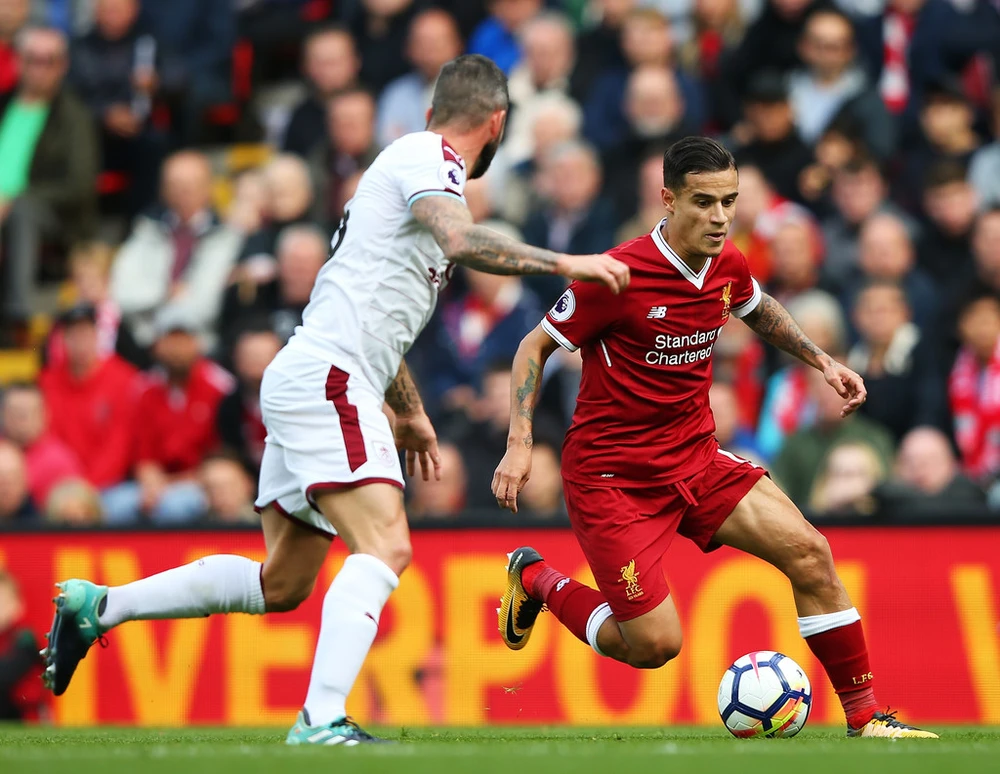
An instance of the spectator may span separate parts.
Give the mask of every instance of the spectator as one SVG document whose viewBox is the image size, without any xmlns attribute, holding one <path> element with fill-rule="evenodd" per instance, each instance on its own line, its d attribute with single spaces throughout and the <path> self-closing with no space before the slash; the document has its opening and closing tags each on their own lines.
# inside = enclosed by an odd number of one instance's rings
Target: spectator
<svg viewBox="0 0 1000 774">
<path fill-rule="evenodd" d="M 8 317 L 16 321 L 26 320 L 33 309 L 34 288 L 43 238 L 56 239 L 70 246 L 92 235 L 96 227 L 96 205 L 95 184 L 99 154 L 92 122 L 86 109 L 64 84 L 68 63 L 66 40 L 61 32 L 46 27 L 28 30 L 20 39 L 22 74 L 17 92 L 0 98 L 0 194 L 0 237 L 7 291 L 5 304 Z"/>
<path fill-rule="evenodd" d="M 20 73 L 20 66 L 15 42 L 17 35 L 27 22 L 30 10 L 30 0 L 0 0 L 0 96 L 10 93 L 17 85 Z"/>
<path fill-rule="evenodd" d="M 993 87 L 992 100 L 992 142 L 980 148 L 973 156 L 970 162 L 969 179 L 976 190 L 981 207 L 1000 207 L 1000 84 Z"/>
<path fill-rule="evenodd" d="M 639 174 L 638 170 L 641 159 L 655 150 L 665 149 L 675 141 L 693 132 L 685 116 L 685 105 L 678 81 L 673 71 L 666 67 L 649 65 L 636 68 L 629 76 L 625 99 L 625 112 L 628 123 L 627 135 L 619 147 L 605 156 L 604 167 L 608 172 L 606 193 L 616 204 L 618 221 L 623 221 L 633 214 L 637 207 L 636 193 Z"/>
<path fill-rule="evenodd" d="M 85 481 L 78 479 L 72 479 L 63 482 L 53 488 L 48 498 L 45 502 L 44 519 L 49 524 L 67 527 L 78 527 L 97 526 L 103 523 L 103 513 L 100 494 L 96 489 Z"/>
<path fill-rule="evenodd" d="M 944 384 L 935 361 L 932 342 L 921 335 L 920 330 L 912 323 L 910 310 L 905 294 L 900 286 L 890 282 L 875 280 L 866 285 L 858 295 L 852 312 L 854 324 L 861 339 L 848 353 L 847 365 L 864 378 L 868 396 L 859 412 L 887 428 L 898 442 L 913 426 L 924 424 L 945 427 L 946 404 Z"/>
<path fill-rule="evenodd" d="M 44 705 L 41 678 L 43 664 L 38 654 L 39 648 L 35 635 L 25 622 L 26 610 L 15 579 L 8 573 L 0 568 L 0 721 L 39 721 Z"/>
<path fill-rule="evenodd" d="M 876 508 L 872 492 L 888 476 L 885 464 L 874 447 L 864 441 L 855 440 L 839 443 L 830 450 L 813 485 L 808 505 L 810 511 L 817 514 L 829 515 L 872 514 Z"/>
<path fill-rule="evenodd" d="M 465 508 L 467 496 L 467 472 L 462 453 L 453 443 L 443 442 L 439 447 L 442 471 L 441 480 L 424 481 L 420 476 L 412 478 L 409 484 L 410 496 L 407 505 L 407 516 L 418 521 L 429 521 L 453 518 L 461 515 Z"/>
<path fill-rule="evenodd" d="M 901 440 L 892 478 L 876 489 L 875 495 L 880 504 L 879 510 L 885 519 L 903 518 L 909 520 L 916 516 L 939 518 L 940 514 L 983 509 L 986 501 L 984 491 L 961 472 L 949 439 L 940 429 L 932 427 L 915 427 Z"/>
<path fill-rule="evenodd" d="M 199 474 L 201 486 L 205 493 L 208 519 L 213 523 L 230 525 L 239 524 L 258 524 L 260 519 L 254 508 L 255 483 L 239 460 L 223 454 L 214 454 L 208 456 L 201 464 Z"/>
<path fill-rule="evenodd" d="M 602 252 L 614 245 L 615 221 L 613 207 L 610 202 L 600 196 L 601 180 L 601 166 L 594 150 L 584 143 L 574 141 L 554 147 L 543 161 L 538 192 L 547 204 L 529 218 L 524 227 L 524 239 L 530 244 L 555 251 L 579 254 Z M 563 284 L 558 278 L 532 278 L 525 280 L 527 286 L 536 291 L 544 304 L 554 299 L 562 292 Z"/>
<path fill-rule="evenodd" d="M 638 0 L 598 0 L 590 5 L 596 7 L 597 15 L 597 23 L 592 27 L 581 32 L 577 39 L 577 48 L 578 54 L 571 80 L 571 93 L 578 95 L 583 95 L 589 93 L 601 74 L 607 71 L 627 67 L 621 44 L 622 26 L 629 14 L 636 6 Z"/>
<path fill-rule="evenodd" d="M 154 356 L 159 364 L 139 402 L 138 412 L 143 419 L 137 428 L 136 482 L 119 488 L 113 498 L 104 498 L 109 524 L 125 524 L 136 520 L 141 514 L 160 524 L 188 523 L 202 516 L 206 507 L 205 496 L 197 480 L 198 470 L 204 458 L 217 447 L 216 417 L 221 399 L 234 389 L 234 377 L 203 356 L 194 325 L 175 309 L 162 310 L 157 317 L 157 340 L 154 347 Z"/>
<path fill-rule="evenodd" d="M 812 218 L 791 216 L 785 219 L 777 229 L 769 246 L 772 272 L 768 283 L 768 291 L 784 305 L 801 294 L 816 287 L 819 277 L 819 268 L 823 260 L 821 236 Z"/>
<path fill-rule="evenodd" d="M 260 230 L 264 223 L 267 204 L 267 192 L 262 172 L 257 168 L 250 168 L 238 174 L 234 181 L 233 197 L 226 215 L 226 223 L 241 234 L 253 234 Z"/>
<path fill-rule="evenodd" d="M 100 126 L 103 166 L 107 170 L 125 170 L 131 178 L 127 215 L 131 218 L 155 202 L 159 170 L 165 153 L 165 139 L 152 124 L 152 110 L 162 79 L 170 77 L 169 66 L 165 71 L 161 48 L 154 37 L 142 31 L 139 25 L 139 0 L 96 0 L 94 28 L 73 44 L 70 80 Z"/>
<path fill-rule="evenodd" d="M 924 188 L 923 205 L 928 221 L 917 244 L 917 264 L 943 289 L 948 290 L 969 276 L 973 271 L 971 251 L 971 235 L 977 212 L 977 201 L 975 189 L 967 180 L 964 168 L 954 161 L 941 161 L 929 168 Z"/>
<path fill-rule="evenodd" d="M 153 320 L 162 308 L 175 308 L 209 342 L 219 311 L 223 289 L 240 250 L 241 234 L 221 223 L 211 206 L 212 187 L 211 166 L 207 157 L 195 151 L 181 151 L 170 157 L 163 166 L 162 207 L 138 218 L 131 234 L 119 251 L 112 270 L 112 296 L 120 306 L 125 324 L 142 347 L 150 347 L 154 338 Z"/>
<path fill-rule="evenodd" d="M 33 502 L 41 504 L 45 503 L 51 490 L 62 481 L 82 475 L 82 466 L 75 453 L 62 441 L 49 431 L 43 397 L 38 387 L 31 384 L 16 384 L 8 387 L 3 393 L 2 414 L 2 429 L 4 437 L 18 446 L 23 453 L 26 465 L 28 490 Z"/>
<path fill-rule="evenodd" d="M 807 375 L 808 393 L 816 408 L 814 421 L 787 438 L 771 466 L 775 479 L 793 501 L 801 505 L 806 505 L 825 460 L 833 448 L 843 443 L 856 441 L 867 444 L 874 450 L 884 469 L 888 469 L 892 459 L 894 446 L 891 435 L 882 427 L 868 418 L 855 414 L 842 419 L 841 414 L 845 401 L 825 380 L 821 371 L 810 368 Z M 833 352 L 834 357 L 841 360 L 840 353 Z"/>
<path fill-rule="evenodd" d="M 327 136 L 324 143 L 314 148 L 308 159 L 316 191 L 315 209 L 317 220 L 330 228 L 335 228 L 343 214 L 343 208 L 350 196 L 346 191 L 348 180 L 368 167 L 378 154 L 379 149 L 375 141 L 375 102 L 370 93 L 362 90 L 341 92 L 328 101 Z"/>
<path fill-rule="evenodd" d="M 663 188 L 662 171 L 663 154 L 657 151 L 646 154 L 641 162 L 638 172 L 638 206 L 636 214 L 623 224 L 616 232 L 616 242 L 620 243 L 649 234 L 662 221 L 663 213 L 662 192 Z"/>
<path fill-rule="evenodd" d="M 816 406 L 809 388 L 808 373 L 812 369 L 783 355 L 785 365 L 772 376 L 768 382 L 759 421 L 756 444 L 765 460 L 772 460 L 781 449 L 787 437 L 812 422 L 816 412 Z M 843 351 L 846 345 L 846 322 L 840 305 L 835 298 L 822 291 L 812 290 L 803 293 L 789 301 L 788 310 L 805 334 L 825 352 Z"/>
<path fill-rule="evenodd" d="M 544 307 L 535 294 L 525 288 L 520 277 L 488 274 L 464 268 L 462 276 L 468 292 L 443 303 L 435 331 L 434 345 L 423 368 L 423 383 L 446 411 L 465 411 L 472 405 L 489 365 L 494 362 L 512 360 L 522 338 L 535 327 L 544 315 Z"/>
<path fill-rule="evenodd" d="M 685 108 L 686 124 L 696 130 L 704 125 L 704 100 L 699 85 L 676 67 L 673 35 L 669 21 L 658 11 L 652 8 L 639 8 L 629 13 L 622 27 L 622 46 L 626 59 L 626 67 L 605 72 L 597 81 L 587 97 L 585 105 L 584 135 L 603 153 L 613 152 L 626 139 L 629 130 L 625 101 L 629 77 L 632 71 L 644 65 L 670 69 L 676 79 Z"/>
<path fill-rule="evenodd" d="M 889 214 L 901 220 L 912 238 L 916 238 L 918 229 L 916 223 L 888 198 L 888 188 L 881 169 L 875 160 L 867 156 L 861 156 L 850 161 L 833 174 L 831 191 L 834 211 L 823 220 L 822 227 L 825 249 L 825 258 L 821 271 L 821 286 L 838 295 L 846 289 L 859 262 L 859 236 L 862 225 L 875 214 Z M 740 204 L 744 204 L 742 190 Z"/>
<path fill-rule="evenodd" d="M 494 162 L 485 178 L 489 185 L 490 196 L 505 219 L 516 226 L 523 226 L 530 212 L 537 209 L 538 202 L 533 185 L 542 165 L 542 161 L 552 148 L 562 143 L 578 139 L 582 122 L 582 110 L 573 100 L 560 92 L 548 92 L 538 96 L 534 102 L 531 146 L 533 151 L 531 157 L 512 166 L 512 160 L 506 149 L 506 143 L 501 144 Z"/>
<path fill-rule="evenodd" d="M 45 399 L 51 432 L 72 450 L 83 467 L 84 478 L 101 490 L 107 490 L 123 482 L 130 472 L 133 461 L 136 408 L 141 382 L 137 370 L 115 354 L 101 355 L 96 312 L 93 306 L 84 304 L 68 309 L 60 318 L 59 327 L 66 351 L 65 359 L 44 368 L 38 380 Z"/>
<path fill-rule="evenodd" d="M 438 9 L 428 9 L 414 17 L 407 39 L 406 55 L 414 70 L 390 82 L 379 96 L 378 106 L 377 133 L 378 144 L 383 147 L 406 134 L 425 130 L 427 122 L 427 113 L 438 74 L 443 65 L 462 53 L 463 45 L 456 22 L 450 14 Z"/>
<path fill-rule="evenodd" d="M 271 159 L 262 170 L 265 196 L 265 201 L 260 228 L 247 237 L 239 256 L 238 276 L 248 271 L 258 283 L 271 279 L 276 268 L 276 246 L 279 236 L 288 226 L 309 222 L 310 211 L 314 204 L 314 194 L 309 169 L 304 160 L 293 154 L 280 154 Z"/>
<path fill-rule="evenodd" d="M 516 165 L 531 158 L 534 151 L 533 145 L 535 117 L 538 106 L 547 104 L 543 98 L 553 93 L 569 96 L 570 77 L 576 56 L 573 29 L 564 15 L 554 12 L 547 12 L 539 15 L 524 24 L 520 36 L 524 54 L 522 60 L 511 72 L 508 84 L 511 108 L 504 139 L 505 155 L 511 164 Z"/>
<path fill-rule="evenodd" d="M 961 348 L 950 375 L 949 396 L 956 438 L 964 472 L 977 483 L 987 486 L 1000 474 L 1000 300 L 995 294 L 979 292 L 967 299 L 959 311 L 958 326 Z"/>
<path fill-rule="evenodd" d="M 755 447 L 753 429 L 741 421 L 739 399 L 733 385 L 724 381 L 714 380 L 709 391 L 709 401 L 715 424 L 715 436 L 721 448 L 738 456 L 753 460 L 758 460 L 762 457 Z"/>
<path fill-rule="evenodd" d="M 14 443 L 6 440 L 0 440 L 0 530 L 6 524 L 30 522 L 37 517 L 37 509 L 30 495 L 28 487 L 27 467 L 23 453 Z"/>
<path fill-rule="evenodd" d="M 236 338 L 233 356 L 236 385 L 220 402 L 216 418 L 216 429 L 223 448 L 243 465 L 257 479 L 264 448 L 266 430 L 263 424 L 260 406 L 260 386 L 265 370 L 282 346 L 282 342 L 273 332 L 265 328 L 248 328 Z"/>
<path fill-rule="evenodd" d="M 759 167 L 776 192 L 787 199 L 801 200 L 799 181 L 802 173 L 814 158 L 812 152 L 799 136 L 795 127 L 786 84 L 782 75 L 775 71 L 763 71 L 751 78 L 744 96 L 746 121 L 734 130 L 732 138 L 740 163 L 750 163 Z"/>
<path fill-rule="evenodd" d="M 800 58 L 799 41 L 808 18 L 814 11 L 830 8 L 832 4 L 826 0 L 767 0 L 764 9 L 758 18 L 750 25 L 734 53 L 722 62 L 722 83 L 727 87 L 723 93 L 725 101 L 721 104 L 724 126 L 731 126 L 739 120 L 740 113 L 739 97 L 747 91 L 750 82 L 759 72 L 771 70 L 780 75 L 786 75 L 804 63 Z"/>
<path fill-rule="evenodd" d="M 468 53 L 485 55 L 491 59 L 509 76 L 520 60 L 522 52 L 518 36 L 526 23 L 540 12 L 543 6 L 542 0 L 488 0 L 487 4 L 491 15 L 476 28 L 468 42 Z"/>
<path fill-rule="evenodd" d="M 230 352 L 239 330 L 250 320 L 265 319 L 282 346 L 290 337 L 295 327 L 301 323 L 303 311 L 308 303 L 317 275 L 327 259 L 329 251 L 329 242 L 324 232 L 314 226 L 303 224 L 286 227 L 280 236 L 277 247 L 277 270 L 274 278 L 256 285 L 249 276 L 244 275 L 241 280 L 227 289 L 220 319 L 222 325 L 220 332 L 224 352 Z"/>
<path fill-rule="evenodd" d="M 949 161 L 960 164 L 964 172 L 968 169 L 971 159 L 982 143 L 975 129 L 975 112 L 965 95 L 961 81 L 954 77 L 943 76 L 925 87 L 923 104 L 920 110 L 920 133 L 907 153 L 903 167 L 896 181 L 896 199 L 912 212 L 919 213 L 921 204 L 919 194 L 925 187 L 929 172 L 938 162 Z"/>
<path fill-rule="evenodd" d="M 838 10 L 817 10 L 807 17 L 798 46 L 799 54 L 806 68 L 792 72 L 789 89 L 789 97 L 796 127 L 801 138 L 808 144 L 815 144 L 833 120 L 840 115 L 851 117 L 860 125 L 865 147 L 879 160 L 884 161 L 890 158 L 895 149 L 895 126 L 877 90 L 872 87 L 864 70 L 854 62 L 856 53 L 853 26 L 849 18 Z"/>
<path fill-rule="evenodd" d="M 360 4 L 355 3 L 344 11 L 344 17 L 357 45 L 362 64 L 360 81 L 375 93 L 381 92 L 388 83 L 406 73 L 408 68 L 404 55 L 407 34 L 416 11 L 416 3 L 412 0 L 361 0 Z"/>
<path fill-rule="evenodd" d="M 745 32 L 745 22 L 739 0 L 694 0 L 693 15 L 694 35 L 680 48 L 680 60 L 687 71 L 697 75 L 706 90 L 708 128 L 716 131 L 730 128 L 734 115 L 727 115 L 728 86 L 724 83 L 724 63 L 734 55 Z"/>
<path fill-rule="evenodd" d="M 329 27 L 310 34 L 304 43 L 303 72 L 309 93 L 293 110 L 285 131 L 282 147 L 284 151 L 306 158 L 314 148 L 322 142 L 326 135 L 326 104 L 338 92 L 357 87 L 361 64 L 353 38 L 348 30 L 340 27 Z"/>
<path fill-rule="evenodd" d="M 66 289 L 67 307 L 77 304 L 90 304 L 96 311 L 100 357 L 115 353 L 141 369 L 151 364 L 146 351 L 135 342 L 128 328 L 122 325 L 121 311 L 117 303 L 110 295 L 110 268 L 114 253 L 110 246 L 99 243 L 90 243 L 80 246 L 71 253 L 69 259 L 69 281 Z M 66 351 L 61 328 L 56 327 L 49 335 L 45 351 L 45 361 L 51 365 L 65 362 Z"/>
<path fill-rule="evenodd" d="M 235 9 L 232 0 L 142 0 L 142 24 L 182 65 L 178 78 L 184 84 L 175 102 L 175 121 L 180 146 L 196 144 L 202 137 L 204 112 L 212 105 L 225 102 L 231 98 L 232 51 L 235 43 L 236 29 Z"/>
<path fill-rule="evenodd" d="M 252 47 L 253 55 L 252 77 L 254 81 L 270 84 L 294 77 L 295 62 L 301 42 L 311 29 L 312 25 L 331 12 L 328 3 L 315 3 L 310 0 L 238 0 L 235 4 L 237 11 L 237 35 L 241 43 L 245 42 Z"/>
<path fill-rule="evenodd" d="M 860 231 L 858 269 L 848 286 L 843 300 L 845 308 L 853 308 L 856 296 L 862 287 L 872 280 L 883 280 L 899 284 L 903 289 L 913 315 L 913 320 L 921 330 L 926 332 L 935 318 L 937 303 L 937 292 L 931 279 L 915 265 L 915 252 L 910 235 L 903 220 L 889 214 L 876 214 L 865 222 Z"/>
</svg>

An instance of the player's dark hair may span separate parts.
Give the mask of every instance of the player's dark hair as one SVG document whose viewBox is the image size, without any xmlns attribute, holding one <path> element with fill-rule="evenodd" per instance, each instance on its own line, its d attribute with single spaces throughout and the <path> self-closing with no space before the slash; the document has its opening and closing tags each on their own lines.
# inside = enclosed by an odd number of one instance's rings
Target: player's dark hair
<svg viewBox="0 0 1000 774">
<path fill-rule="evenodd" d="M 731 152 L 715 140 L 702 136 L 691 136 L 673 143 L 663 155 L 663 182 L 665 187 L 675 192 L 682 190 L 687 182 L 686 175 L 693 174 L 719 172 L 737 168 L 736 162 Z"/>
<path fill-rule="evenodd" d="M 457 57 L 444 65 L 437 80 L 432 100 L 430 124 L 434 126 L 449 124 L 458 124 L 464 128 L 472 128 L 483 124 L 495 111 L 508 109 L 509 103 L 507 78 L 501 69 L 489 58 L 474 53 Z"/>
</svg>

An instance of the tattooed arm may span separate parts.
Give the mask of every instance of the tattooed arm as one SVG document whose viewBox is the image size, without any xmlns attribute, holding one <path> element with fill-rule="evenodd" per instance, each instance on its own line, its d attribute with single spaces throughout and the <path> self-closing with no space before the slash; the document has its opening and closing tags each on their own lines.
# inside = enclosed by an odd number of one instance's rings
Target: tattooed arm
<svg viewBox="0 0 1000 774">
<path fill-rule="evenodd" d="M 533 417 L 540 389 L 542 373 L 547 360 L 559 346 L 539 325 L 523 339 L 514 358 L 511 377 L 511 416 L 506 453 L 494 474 L 492 489 L 499 506 L 517 512 L 517 496 L 530 476 L 531 460 L 531 451 L 533 447 Z"/>
<path fill-rule="evenodd" d="M 753 330 L 767 342 L 797 358 L 808 365 L 822 372 L 826 380 L 840 396 L 849 400 L 841 412 L 842 417 L 852 413 L 866 401 L 866 389 L 860 376 L 824 352 L 807 337 L 785 308 L 772 297 L 765 293 L 757 307 L 741 319 Z"/>
<path fill-rule="evenodd" d="M 420 465 L 422 476 L 425 481 L 430 480 L 431 469 L 436 480 L 440 480 L 441 472 L 441 464 L 435 430 L 425 412 L 416 386 L 405 362 L 401 361 L 397 375 L 385 393 L 385 401 L 395 414 L 394 433 L 397 450 L 406 450 L 406 462 L 407 472 L 410 477 L 415 475 L 417 460 Z"/>
<path fill-rule="evenodd" d="M 485 227 L 475 224 L 467 207 L 459 200 L 445 196 L 427 196 L 414 202 L 411 207 L 414 218 L 429 230 L 449 260 L 483 272 L 495 274 L 555 274 L 578 280 L 602 282 L 618 294 L 629 284 L 629 270 L 627 265 L 607 255 L 588 255 L 572 256 L 526 245 Z"/>
</svg>

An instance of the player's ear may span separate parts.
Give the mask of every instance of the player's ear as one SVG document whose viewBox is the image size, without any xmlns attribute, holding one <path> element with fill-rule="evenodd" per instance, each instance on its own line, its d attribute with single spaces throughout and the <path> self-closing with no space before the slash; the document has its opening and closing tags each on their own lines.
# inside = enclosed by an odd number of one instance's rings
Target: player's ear
<svg viewBox="0 0 1000 774">
<path fill-rule="evenodd" d="M 666 187 L 661 188 L 661 200 L 667 212 L 673 215 L 676 201 L 673 190 Z"/>
<path fill-rule="evenodd" d="M 505 109 L 494 112 L 491 118 L 491 124 L 490 126 L 492 138 L 501 138 L 505 127 L 507 115 L 507 110 Z"/>
<path fill-rule="evenodd" d="M 433 112 L 433 107 L 429 107 L 426 112 L 426 120 L 427 126 L 430 126 L 432 120 Z"/>
</svg>

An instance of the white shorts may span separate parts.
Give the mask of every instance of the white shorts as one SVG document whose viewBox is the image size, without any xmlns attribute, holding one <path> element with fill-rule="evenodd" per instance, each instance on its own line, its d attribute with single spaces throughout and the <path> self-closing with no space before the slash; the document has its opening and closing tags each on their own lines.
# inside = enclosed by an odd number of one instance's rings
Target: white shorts
<svg viewBox="0 0 1000 774">
<path fill-rule="evenodd" d="M 384 399 L 366 379 L 315 357 L 286 347 L 266 369 L 261 386 L 261 411 L 267 434 L 259 481 L 258 510 L 273 504 L 284 515 L 332 537 L 337 533 L 314 505 L 314 492 L 349 488 L 372 483 L 387 483 L 403 488 L 403 477 L 390 424 L 382 409 Z"/>
</svg>

